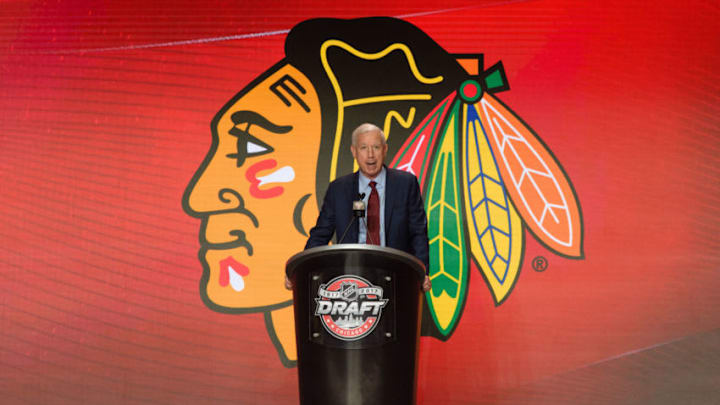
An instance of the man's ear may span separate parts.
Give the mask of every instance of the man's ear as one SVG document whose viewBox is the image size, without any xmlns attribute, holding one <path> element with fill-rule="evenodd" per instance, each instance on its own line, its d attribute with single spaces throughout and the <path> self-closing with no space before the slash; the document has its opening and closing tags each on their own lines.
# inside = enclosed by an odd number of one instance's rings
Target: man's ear
<svg viewBox="0 0 720 405">
<path fill-rule="evenodd" d="M 355 160 L 357 160 L 357 151 L 355 146 L 354 145 L 350 145 L 352 146 L 350 147 L 352 155 Z"/>
</svg>

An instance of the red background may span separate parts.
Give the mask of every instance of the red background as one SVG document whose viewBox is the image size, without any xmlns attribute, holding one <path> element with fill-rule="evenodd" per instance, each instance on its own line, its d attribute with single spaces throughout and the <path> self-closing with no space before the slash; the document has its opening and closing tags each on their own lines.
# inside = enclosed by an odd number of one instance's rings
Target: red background
<svg viewBox="0 0 720 405">
<path fill-rule="evenodd" d="M 197 257 L 199 222 L 183 213 L 180 197 L 210 146 L 209 120 L 239 90 L 283 57 L 285 33 L 302 20 L 323 16 L 346 18 L 379 15 L 402 17 L 425 31 L 450 53 L 484 52 L 487 65 L 502 59 L 512 89 L 498 96 L 533 127 L 564 167 L 576 190 L 583 211 L 585 260 L 556 257 L 529 237 L 519 280 L 508 301 L 496 308 L 478 273 L 472 274 L 466 307 L 458 328 L 448 342 L 422 338 L 418 390 L 421 404 L 578 403 L 712 403 L 720 400 L 720 237 L 720 83 L 720 8 L 711 1 L 607 1 L 597 5 L 574 1 L 372 1 L 347 5 L 327 1 L 179 2 L 115 2 L 103 7 L 75 2 L 3 2 L 0 17 L 0 394 L 6 403 L 201 403 L 284 404 L 297 402 L 297 369 L 283 367 L 266 333 L 262 315 L 216 314 L 202 304 L 197 287 L 202 270 Z M 533 271 L 530 261 L 538 255 L 547 258 L 550 267 L 544 272 Z"/>
</svg>

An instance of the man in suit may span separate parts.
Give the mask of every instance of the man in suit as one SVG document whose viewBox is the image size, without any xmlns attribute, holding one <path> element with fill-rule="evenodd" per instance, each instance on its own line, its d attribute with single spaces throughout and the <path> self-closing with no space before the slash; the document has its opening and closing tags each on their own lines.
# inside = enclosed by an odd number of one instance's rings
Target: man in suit
<svg viewBox="0 0 720 405">
<path fill-rule="evenodd" d="M 366 123 L 353 130 L 351 151 L 359 167 L 359 171 L 336 179 L 328 187 L 316 225 L 311 230 L 305 249 L 325 245 L 336 235 L 339 243 L 367 243 L 395 248 L 412 254 L 423 262 L 427 271 L 429 264 L 429 254 L 427 230 L 427 219 L 417 178 L 410 173 L 385 167 L 383 163 L 388 149 L 385 137 L 381 129 L 374 125 Z M 340 239 L 353 218 L 352 202 L 362 197 L 365 202 L 367 209 L 366 221 L 355 221 L 350 228 L 342 241 Z M 430 280 L 426 274 L 422 290 L 428 291 L 430 287 Z"/>
</svg>

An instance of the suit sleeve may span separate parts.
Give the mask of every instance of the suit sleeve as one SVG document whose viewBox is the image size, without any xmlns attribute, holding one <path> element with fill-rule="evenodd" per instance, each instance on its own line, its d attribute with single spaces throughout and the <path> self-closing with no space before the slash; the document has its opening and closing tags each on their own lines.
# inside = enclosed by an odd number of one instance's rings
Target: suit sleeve
<svg viewBox="0 0 720 405">
<path fill-rule="evenodd" d="M 336 228 L 335 197 L 335 191 L 332 182 L 326 192 L 320 212 L 315 226 L 310 231 L 309 237 L 306 243 L 305 250 L 314 247 L 327 245 L 332 238 Z"/>
<path fill-rule="evenodd" d="M 429 272 L 429 249 L 427 227 L 427 217 L 423 202 L 422 197 L 417 179 L 413 175 L 408 197 L 410 244 L 414 255 L 424 263 L 426 274 Z"/>
</svg>

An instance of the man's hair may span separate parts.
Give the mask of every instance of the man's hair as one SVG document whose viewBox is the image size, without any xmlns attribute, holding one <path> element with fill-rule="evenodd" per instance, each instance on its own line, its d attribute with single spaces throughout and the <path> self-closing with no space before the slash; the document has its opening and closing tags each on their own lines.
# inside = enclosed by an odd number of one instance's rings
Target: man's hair
<svg viewBox="0 0 720 405">
<path fill-rule="evenodd" d="M 359 126 L 352 132 L 351 139 L 351 143 L 353 146 L 357 146 L 357 137 L 363 133 L 372 132 L 379 132 L 383 146 L 386 142 L 386 138 L 384 132 L 380 128 L 375 125 L 371 123 L 364 123 Z"/>
</svg>

